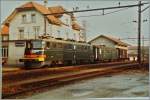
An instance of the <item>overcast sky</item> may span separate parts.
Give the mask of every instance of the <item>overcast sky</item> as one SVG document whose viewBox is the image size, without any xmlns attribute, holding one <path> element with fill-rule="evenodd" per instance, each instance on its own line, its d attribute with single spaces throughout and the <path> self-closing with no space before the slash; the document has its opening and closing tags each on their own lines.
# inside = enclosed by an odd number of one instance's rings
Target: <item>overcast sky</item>
<svg viewBox="0 0 150 100">
<path fill-rule="evenodd" d="M 102 16 L 102 11 L 87 12 L 81 13 L 76 13 L 75 16 L 76 16 L 79 23 L 82 24 L 83 21 L 86 21 L 87 31 L 87 39 L 88 41 L 101 34 L 108 35 L 119 38 L 123 39 L 126 38 L 137 38 L 137 23 L 136 23 L 132 21 L 137 21 L 138 15 L 138 8 L 136 7 L 132 7 L 134 8 L 125 8 L 121 10 L 119 9 L 109 10 L 105 10 L 104 13 L 112 12 L 113 11 L 120 10 L 120 11 L 106 15 Z M 135 0 L 129 1 L 124 0 L 120 1 L 114 0 L 115 1 L 108 0 L 110 1 L 92 0 L 67 0 L 49 0 L 47 6 L 55 6 L 60 5 L 67 9 L 68 10 L 72 11 L 74 9 L 72 8 L 78 7 L 80 11 L 81 10 L 86 9 L 90 9 L 106 7 L 110 7 L 119 6 L 119 1 L 121 6 L 125 5 L 129 5 L 136 4 L 139 2 Z M 43 0 L 0 0 L 1 6 L 1 22 L 3 22 L 12 11 L 17 7 L 25 3 L 30 1 L 34 1 L 38 3 L 43 4 Z M 142 14 L 142 29 L 141 27 L 142 32 L 142 36 L 145 35 L 143 36 L 147 38 L 149 37 L 150 17 L 149 18 L 150 13 L 150 9 L 146 9 Z M 133 40 L 128 39 L 124 40 L 122 40 L 130 44 L 136 45 L 137 44 L 137 40 Z M 145 41 L 144 45 L 148 45 L 148 41 Z M 143 8 L 142 9 L 148 6 L 149 5 L 145 5 L 141 7 Z M 146 1 L 147 0 L 143 1 L 141 2 L 148 2 L 148 0 Z M 146 18 L 148 21 L 143 22 Z M 97 15 L 95 16 L 91 16 L 92 15 Z M 84 16 L 88 16 L 89 17 L 84 17 Z"/>
</svg>

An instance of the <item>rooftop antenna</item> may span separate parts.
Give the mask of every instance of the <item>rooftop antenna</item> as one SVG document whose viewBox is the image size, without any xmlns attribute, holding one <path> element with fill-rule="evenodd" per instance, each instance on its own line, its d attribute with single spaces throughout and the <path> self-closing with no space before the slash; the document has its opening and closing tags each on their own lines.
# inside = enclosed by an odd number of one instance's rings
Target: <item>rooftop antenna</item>
<svg viewBox="0 0 150 100">
<path fill-rule="evenodd" d="M 86 41 L 86 35 L 87 29 L 86 31 L 87 25 L 87 24 L 86 20 L 83 20 L 82 22 L 84 30 L 83 31 L 83 35 L 85 43 Z"/>
<path fill-rule="evenodd" d="M 46 24 L 47 26 L 46 20 L 46 16 L 44 14 L 44 32 L 43 36 L 46 36 L 47 34 L 46 30 L 47 30 Z M 49 0 L 43 0 L 44 1 L 44 5 L 46 8 L 48 1 Z"/>
<path fill-rule="evenodd" d="M 118 5 L 120 6 L 121 3 L 119 1 Z"/>
</svg>

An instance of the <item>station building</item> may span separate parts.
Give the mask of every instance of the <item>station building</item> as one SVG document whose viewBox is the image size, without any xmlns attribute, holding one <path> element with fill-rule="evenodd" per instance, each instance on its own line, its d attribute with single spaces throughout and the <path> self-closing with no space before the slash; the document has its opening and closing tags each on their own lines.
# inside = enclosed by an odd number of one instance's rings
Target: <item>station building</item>
<svg viewBox="0 0 150 100">
<path fill-rule="evenodd" d="M 88 42 L 91 44 L 96 48 L 94 52 L 96 53 L 96 55 L 95 59 L 100 60 L 110 60 L 108 61 L 113 60 L 121 60 L 128 59 L 127 50 L 128 52 L 128 44 L 123 42 L 118 39 L 111 36 L 101 35 L 100 35 L 96 37 L 90 41 Z"/>
<path fill-rule="evenodd" d="M 23 57 L 24 57 L 25 41 L 25 40 L 32 39 L 38 39 L 44 36 L 52 38 L 61 38 L 59 37 L 66 39 L 70 38 L 71 39 L 76 39 L 77 41 L 81 41 L 80 38 L 78 38 L 81 33 L 82 35 L 82 28 L 77 23 L 77 21 L 73 14 L 68 13 L 64 13 L 63 15 L 63 12 L 67 12 L 68 11 L 61 6 L 49 7 L 44 6 L 35 2 L 28 2 L 16 8 L 15 9 L 6 19 L 3 23 L 4 27 L 5 30 L 6 28 L 6 26 L 8 30 L 6 32 L 4 31 L 4 33 L 2 32 L 3 36 L 2 38 L 5 39 L 4 35 L 5 36 L 7 36 L 9 40 L 8 44 L 3 42 L 2 55 L 7 57 L 3 57 L 3 58 L 7 58 L 8 61 L 6 62 L 9 64 L 20 64 L 19 59 Z M 45 14 L 51 14 L 54 13 L 61 13 L 61 14 L 49 15 L 45 16 Z M 7 32 L 7 35 L 3 34 Z M 9 32 L 9 37 L 8 35 Z M 4 52 L 6 51 L 7 53 Z"/>
</svg>

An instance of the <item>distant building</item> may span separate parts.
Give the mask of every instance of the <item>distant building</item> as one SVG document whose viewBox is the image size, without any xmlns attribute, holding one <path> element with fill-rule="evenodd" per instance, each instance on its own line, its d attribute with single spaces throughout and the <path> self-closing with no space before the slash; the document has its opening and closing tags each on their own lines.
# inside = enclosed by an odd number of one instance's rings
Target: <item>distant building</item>
<svg viewBox="0 0 150 100">
<path fill-rule="evenodd" d="M 68 13 L 64 14 L 62 14 L 63 12 L 68 12 L 62 6 L 50 7 L 46 7 L 43 5 L 39 4 L 35 2 L 27 2 L 27 3 L 19 7 L 15 8 L 15 9 L 7 18 L 3 23 L 3 25 L 8 25 L 9 27 L 9 43 L 7 47 L 8 53 L 8 64 L 19 64 L 19 59 L 23 57 L 24 55 L 25 44 L 24 41 L 28 39 L 36 39 L 40 38 L 44 35 L 48 36 L 52 38 L 61 38 L 59 37 L 65 38 L 65 37 L 62 36 L 62 34 L 66 34 L 66 40 L 67 39 L 70 37 L 67 35 L 73 35 L 71 36 L 78 35 L 81 31 L 82 33 L 81 28 L 77 23 L 73 14 Z M 49 15 L 45 16 L 43 15 L 46 14 L 51 14 L 53 13 L 61 13 L 61 14 Z M 78 40 L 80 39 L 75 39 Z"/>
<path fill-rule="evenodd" d="M 137 61 L 138 51 L 137 46 L 129 46 L 128 49 L 128 56 L 130 61 Z M 141 60 L 144 61 L 149 61 L 149 47 L 148 46 L 144 46 L 144 48 L 142 45 L 141 50 Z"/>
<path fill-rule="evenodd" d="M 91 44 L 99 48 L 95 51 L 97 55 L 97 56 L 96 58 L 100 60 L 103 59 L 104 59 L 105 56 L 109 58 L 110 59 L 117 59 L 115 60 L 127 59 L 128 57 L 127 52 L 128 48 L 128 44 L 125 43 L 121 41 L 120 40 L 110 36 L 102 35 L 100 35 L 90 41 L 88 42 Z"/>
</svg>

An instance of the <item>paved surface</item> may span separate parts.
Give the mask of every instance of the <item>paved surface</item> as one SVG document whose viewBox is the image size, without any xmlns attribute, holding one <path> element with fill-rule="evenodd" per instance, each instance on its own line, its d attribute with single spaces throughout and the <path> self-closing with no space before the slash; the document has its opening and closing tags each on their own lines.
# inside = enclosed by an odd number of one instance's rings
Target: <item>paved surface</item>
<svg viewBox="0 0 150 100">
<path fill-rule="evenodd" d="M 148 92 L 149 85 L 148 82 L 149 77 L 148 72 L 142 73 L 144 72 L 132 71 L 127 71 L 129 72 L 124 72 L 119 75 L 109 75 L 102 77 L 97 78 L 88 80 L 83 80 L 77 83 L 71 84 L 73 85 L 68 85 L 63 87 L 51 90 L 46 92 L 31 96 L 32 97 L 26 98 L 29 99 L 40 99 L 59 100 L 65 100 L 76 99 L 95 98 L 100 98 L 123 97 L 147 97 L 149 93 Z"/>
<path fill-rule="evenodd" d="M 2 72 L 8 72 L 17 71 L 21 69 L 19 68 L 15 67 L 17 68 L 6 67 L 4 68 L 2 68 Z"/>
</svg>

